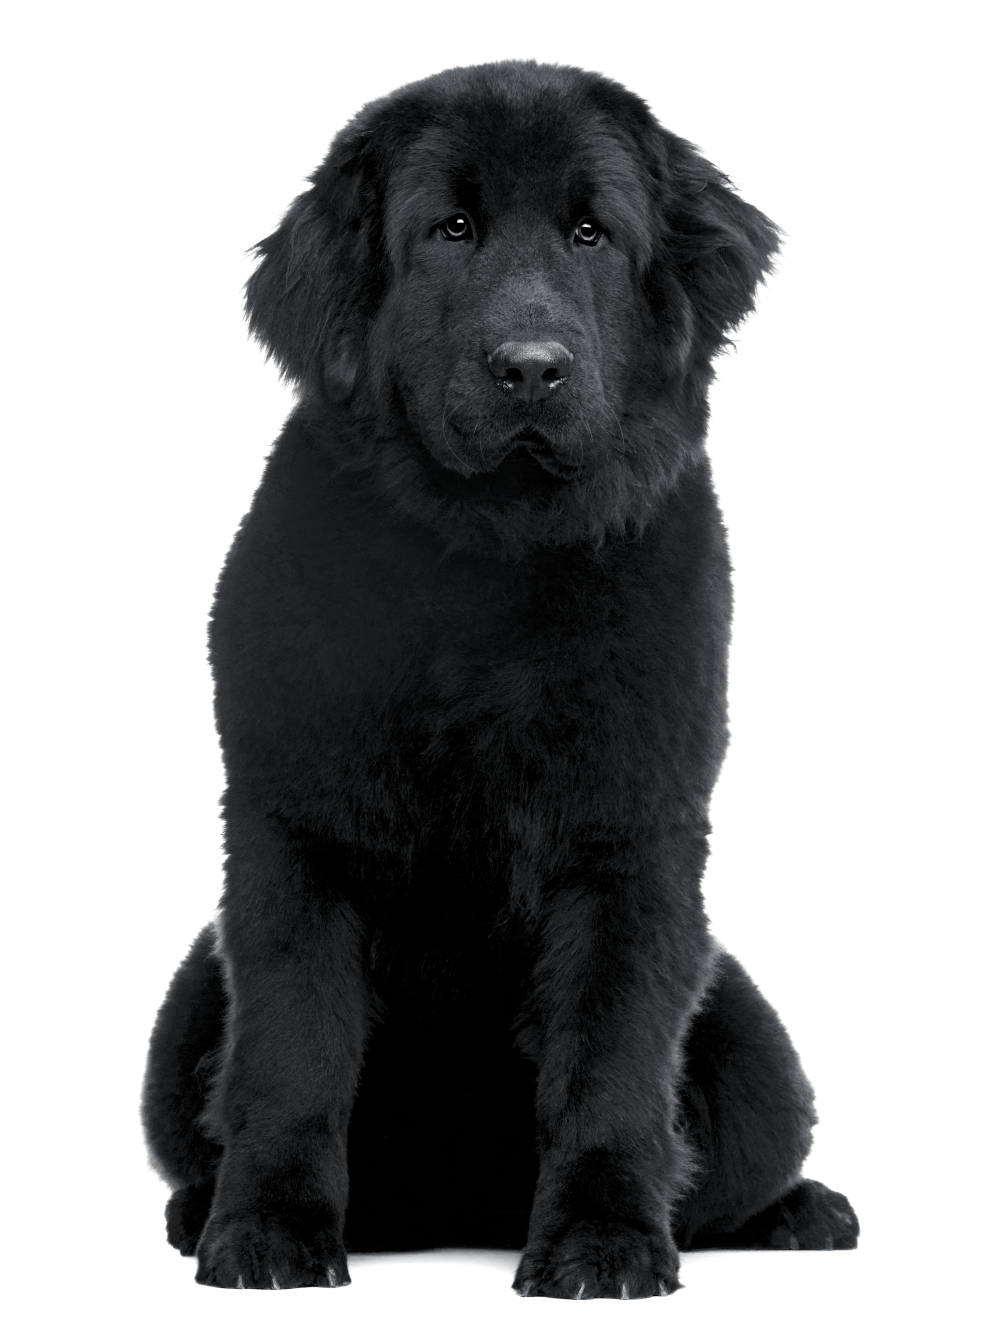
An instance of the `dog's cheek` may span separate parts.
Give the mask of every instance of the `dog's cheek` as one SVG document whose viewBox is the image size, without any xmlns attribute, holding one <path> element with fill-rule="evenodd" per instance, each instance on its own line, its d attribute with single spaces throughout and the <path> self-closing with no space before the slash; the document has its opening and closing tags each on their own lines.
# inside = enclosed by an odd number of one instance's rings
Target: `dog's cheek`
<svg viewBox="0 0 1002 1320">
<path fill-rule="evenodd" d="M 424 431 L 438 431 L 441 426 L 447 386 L 455 367 L 460 344 L 470 337 L 462 327 L 448 287 L 432 272 L 417 270 L 397 286 L 383 309 L 380 332 L 385 369 L 406 402 L 409 418 Z"/>
<path fill-rule="evenodd" d="M 324 383 L 327 396 L 334 402 L 344 402 L 351 396 L 357 380 L 359 367 L 357 351 L 349 338 L 346 336 L 341 338 L 328 354 L 324 370 Z"/>
<path fill-rule="evenodd" d="M 660 314 L 657 319 L 661 342 L 663 343 L 669 369 L 684 373 L 690 361 L 694 347 L 696 330 L 696 317 L 692 303 L 679 282 L 671 273 L 665 272 L 661 276 L 660 301 Z"/>
<path fill-rule="evenodd" d="M 639 298 L 631 259 L 626 253 L 610 248 L 595 255 L 599 258 L 586 267 L 575 291 L 575 316 L 585 332 L 580 365 L 583 369 L 589 360 L 593 363 L 598 389 L 597 399 L 603 399 L 619 413 L 629 404 L 629 392 L 638 354 L 645 351 L 645 328 L 637 323 L 642 320 L 643 303 Z"/>
</svg>

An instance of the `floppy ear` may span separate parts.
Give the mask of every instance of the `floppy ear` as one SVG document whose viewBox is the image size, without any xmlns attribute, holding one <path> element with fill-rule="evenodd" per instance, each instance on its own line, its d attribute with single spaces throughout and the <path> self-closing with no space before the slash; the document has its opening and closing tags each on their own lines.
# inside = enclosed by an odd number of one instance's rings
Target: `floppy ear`
<svg viewBox="0 0 1002 1320">
<path fill-rule="evenodd" d="M 667 168 L 663 218 L 667 226 L 664 238 L 673 271 L 692 303 L 697 322 L 695 335 L 709 358 L 727 343 L 727 336 L 753 308 L 758 284 L 772 268 L 772 258 L 779 248 L 781 231 L 761 212 L 738 196 L 727 177 L 697 154 L 694 146 L 662 129 Z"/>
<path fill-rule="evenodd" d="M 327 158 L 311 178 L 312 187 L 295 200 L 276 231 L 254 249 L 263 260 L 246 285 L 246 310 L 252 332 L 281 366 L 283 374 L 308 389 L 319 390 L 336 399 L 345 399 L 354 388 L 364 343 L 365 327 L 382 291 L 381 221 L 374 183 L 369 181 L 364 140 L 347 130 L 335 139 Z"/>
</svg>

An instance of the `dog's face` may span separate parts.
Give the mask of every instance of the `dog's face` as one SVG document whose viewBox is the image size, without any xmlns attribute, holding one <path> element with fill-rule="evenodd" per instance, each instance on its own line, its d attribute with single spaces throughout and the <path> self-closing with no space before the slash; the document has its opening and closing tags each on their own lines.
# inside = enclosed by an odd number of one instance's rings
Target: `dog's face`
<svg viewBox="0 0 1002 1320">
<path fill-rule="evenodd" d="M 661 372 L 651 341 L 656 331 L 636 275 L 648 261 L 652 243 L 652 209 L 637 160 L 593 109 L 558 118 L 559 105 L 508 110 L 470 98 L 453 125 L 431 127 L 418 136 L 389 182 L 385 226 L 395 276 L 378 318 L 388 374 L 405 403 L 408 416 L 437 462 L 466 476 L 496 471 L 504 463 L 525 468 L 531 482 L 533 462 L 564 481 L 622 457 L 621 417 L 656 405 Z M 529 464 L 517 463 L 520 447 L 528 453 Z"/>
<path fill-rule="evenodd" d="M 367 435 L 366 460 L 399 505 L 437 525 L 446 538 L 518 555 L 532 541 L 569 542 L 641 529 L 703 438 L 711 359 L 746 312 L 777 243 L 775 228 L 685 143 L 660 129 L 638 98 L 597 75 L 530 64 L 504 64 L 449 71 L 370 106 L 336 138 L 328 158 L 274 235 L 260 246 L 264 260 L 247 287 L 252 328 L 312 398 L 345 405 Z"/>
</svg>

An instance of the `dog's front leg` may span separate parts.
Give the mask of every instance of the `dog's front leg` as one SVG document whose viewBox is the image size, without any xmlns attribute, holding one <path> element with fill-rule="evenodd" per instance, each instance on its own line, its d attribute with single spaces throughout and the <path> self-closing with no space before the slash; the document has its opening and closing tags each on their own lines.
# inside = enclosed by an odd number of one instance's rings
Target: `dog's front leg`
<svg viewBox="0 0 1002 1320">
<path fill-rule="evenodd" d="M 364 1046 L 367 1002 L 360 955 L 361 927 L 353 908 L 316 878 L 302 847 L 272 822 L 232 817 L 228 822 L 229 864 L 219 930 L 230 1003 L 225 1053 L 209 1117 L 225 1152 L 218 1173 L 212 1211 L 198 1245 L 198 1281 L 222 1287 L 267 1288 L 341 1285 L 349 1281 L 342 1235 L 347 1196 L 346 1136 Z"/>
<path fill-rule="evenodd" d="M 686 1186 L 688 1155 L 674 1124 L 675 1088 L 684 1034 L 709 975 L 713 954 L 697 886 L 706 845 L 702 838 L 674 839 L 670 858 L 639 872 L 634 868 L 577 878 L 547 898 L 540 920 L 541 951 L 534 975 L 533 1022 L 526 1039 L 538 1061 L 537 1114 L 541 1167 L 525 1251 L 513 1286 L 524 1295 L 568 1297 L 642 1297 L 668 1293 L 678 1288 L 678 1254 L 670 1235 L 670 1206 Z"/>
</svg>

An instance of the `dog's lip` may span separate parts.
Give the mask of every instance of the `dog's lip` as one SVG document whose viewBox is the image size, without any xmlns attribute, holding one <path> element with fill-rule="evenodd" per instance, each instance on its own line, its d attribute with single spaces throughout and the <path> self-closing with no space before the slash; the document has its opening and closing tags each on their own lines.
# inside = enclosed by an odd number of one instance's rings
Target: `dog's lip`
<svg viewBox="0 0 1002 1320">
<path fill-rule="evenodd" d="M 522 427 L 510 439 L 507 452 L 519 447 L 527 450 L 541 467 L 553 475 L 567 479 L 571 479 L 579 474 L 581 465 L 566 462 L 556 454 L 548 437 L 534 427 Z"/>
<path fill-rule="evenodd" d="M 522 449 L 532 457 L 539 466 L 547 472 L 564 480 L 570 480 L 580 475 L 582 464 L 568 463 L 558 456 L 546 434 L 535 427 L 524 425 L 514 429 L 502 438 L 489 456 L 481 452 L 479 462 L 475 467 L 454 465 L 465 475 L 484 474 L 495 471 L 518 449 Z M 447 429 L 461 441 L 467 441 L 468 435 L 450 420 Z M 446 462 L 444 466 L 453 466 Z"/>
</svg>

